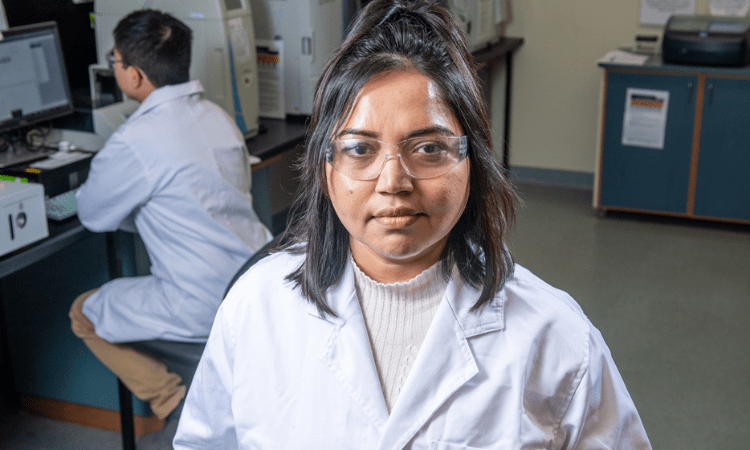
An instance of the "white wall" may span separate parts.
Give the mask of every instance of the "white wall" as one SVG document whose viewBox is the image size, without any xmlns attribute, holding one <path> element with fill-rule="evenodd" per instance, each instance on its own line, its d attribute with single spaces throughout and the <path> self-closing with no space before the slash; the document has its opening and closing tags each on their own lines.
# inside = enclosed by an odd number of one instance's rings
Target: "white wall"
<svg viewBox="0 0 750 450">
<path fill-rule="evenodd" d="M 639 26 L 641 0 L 513 0 L 513 20 L 506 32 L 507 36 L 522 37 L 526 41 L 515 55 L 514 61 L 510 140 L 510 165 L 546 169 L 593 173 L 596 157 L 599 95 L 602 72 L 596 61 L 610 50 L 632 46 L 636 34 L 661 34 L 663 26 Z M 502 135 L 502 75 L 496 75 L 493 84 L 492 113 L 493 131 L 498 140 Z M 697 0 L 696 14 L 709 14 L 709 0 Z"/>
</svg>

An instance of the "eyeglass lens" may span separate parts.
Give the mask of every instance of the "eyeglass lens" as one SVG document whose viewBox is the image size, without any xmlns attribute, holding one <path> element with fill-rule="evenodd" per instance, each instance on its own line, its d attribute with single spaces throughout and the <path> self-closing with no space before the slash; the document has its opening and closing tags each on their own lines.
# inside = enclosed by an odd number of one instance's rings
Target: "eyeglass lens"
<svg viewBox="0 0 750 450">
<path fill-rule="evenodd" d="M 120 64 L 123 60 L 119 60 L 115 57 L 114 52 L 114 50 L 112 50 L 106 54 L 105 58 L 107 62 L 110 69 L 114 69 L 114 65 L 119 62 Z"/>
<path fill-rule="evenodd" d="M 419 137 L 405 140 L 395 145 L 388 144 L 369 138 L 333 139 L 327 155 L 328 161 L 332 164 L 333 168 L 351 178 L 362 180 L 371 180 L 377 178 L 390 158 L 397 158 L 410 176 L 420 179 L 432 178 L 445 174 L 463 160 L 466 156 L 468 145 L 466 136 L 440 136 L 436 137 Z M 397 156 L 388 154 L 389 148 L 398 148 Z"/>
</svg>

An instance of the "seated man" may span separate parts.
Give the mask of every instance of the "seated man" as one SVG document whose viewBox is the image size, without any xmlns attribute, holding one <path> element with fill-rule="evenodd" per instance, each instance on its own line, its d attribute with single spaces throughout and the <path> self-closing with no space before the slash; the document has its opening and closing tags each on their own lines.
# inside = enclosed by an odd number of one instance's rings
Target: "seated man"
<svg viewBox="0 0 750 450">
<path fill-rule="evenodd" d="M 156 416 L 163 419 L 178 406 L 186 391 L 179 376 L 168 371 L 162 362 L 117 343 L 157 339 L 185 342 L 205 342 L 225 288 L 237 269 L 272 237 L 251 208 L 249 158 L 243 137 L 231 118 L 217 105 L 204 98 L 202 85 L 197 81 L 189 81 L 191 30 L 172 16 L 153 10 L 139 10 L 123 18 L 114 30 L 115 47 L 109 61 L 118 84 L 125 95 L 142 104 L 111 137 L 100 152 L 93 158 L 88 179 L 77 191 L 78 216 L 86 228 L 98 232 L 122 229 L 139 233 L 146 247 L 152 264 L 150 276 L 117 279 L 77 297 L 70 311 L 73 331 L 108 368 L 113 371 L 138 398 L 148 402 Z"/>
</svg>

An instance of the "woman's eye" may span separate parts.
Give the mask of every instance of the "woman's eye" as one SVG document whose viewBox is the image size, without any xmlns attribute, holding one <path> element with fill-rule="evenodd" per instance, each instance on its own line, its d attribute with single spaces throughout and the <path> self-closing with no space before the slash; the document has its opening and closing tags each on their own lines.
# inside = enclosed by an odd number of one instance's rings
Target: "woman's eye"
<svg viewBox="0 0 750 450">
<path fill-rule="evenodd" d="M 445 150 L 445 146 L 438 142 L 428 142 L 419 145 L 416 149 L 417 152 L 428 154 L 437 154 L 442 152 Z"/>
<path fill-rule="evenodd" d="M 342 153 L 347 154 L 353 156 L 363 156 L 372 153 L 372 148 L 364 144 L 351 144 L 353 145 L 348 145 L 343 148 Z"/>
</svg>

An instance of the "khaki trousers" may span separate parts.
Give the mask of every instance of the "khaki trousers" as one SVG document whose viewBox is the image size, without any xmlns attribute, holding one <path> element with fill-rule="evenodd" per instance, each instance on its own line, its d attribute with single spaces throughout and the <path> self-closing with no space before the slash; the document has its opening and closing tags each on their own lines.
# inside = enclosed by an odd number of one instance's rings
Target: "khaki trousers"
<svg viewBox="0 0 750 450">
<path fill-rule="evenodd" d="M 94 325 L 82 312 L 83 302 L 97 290 L 95 289 L 80 295 L 73 303 L 69 313 L 72 331 L 77 337 L 81 338 L 94 355 L 121 380 L 136 397 L 148 403 L 156 416 L 160 419 L 165 419 L 178 405 L 185 396 L 186 390 L 179 375 L 168 372 L 166 365 L 158 359 L 135 350 L 126 344 L 114 344 L 104 340 L 96 334 Z"/>
</svg>

